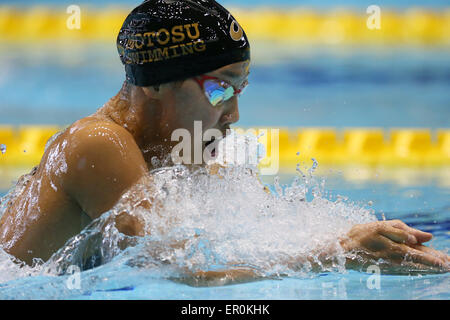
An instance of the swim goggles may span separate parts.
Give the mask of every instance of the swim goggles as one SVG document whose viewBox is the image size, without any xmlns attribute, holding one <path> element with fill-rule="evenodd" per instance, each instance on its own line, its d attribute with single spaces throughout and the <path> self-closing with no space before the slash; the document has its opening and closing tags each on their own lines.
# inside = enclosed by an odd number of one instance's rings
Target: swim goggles
<svg viewBox="0 0 450 320">
<path fill-rule="evenodd" d="M 230 99 L 235 95 L 240 96 L 244 91 L 248 84 L 247 80 L 242 84 L 240 88 L 236 88 L 232 85 L 225 81 L 215 77 L 204 75 L 193 79 L 203 88 L 205 94 L 209 101 L 213 106 L 217 106 L 222 103 Z"/>
</svg>

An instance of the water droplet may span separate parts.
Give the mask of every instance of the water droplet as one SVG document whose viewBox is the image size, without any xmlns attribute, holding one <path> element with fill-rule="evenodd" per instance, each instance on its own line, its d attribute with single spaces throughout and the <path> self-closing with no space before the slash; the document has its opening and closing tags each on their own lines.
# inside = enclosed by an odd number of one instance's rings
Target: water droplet
<svg viewBox="0 0 450 320">
<path fill-rule="evenodd" d="M 302 171 L 300 168 L 300 163 L 298 163 L 296 167 L 296 171 L 304 178 L 306 178 L 306 176 Z"/>
<path fill-rule="evenodd" d="M 154 155 L 151 159 L 151 163 L 153 167 L 157 167 L 161 166 L 161 161 L 155 156 Z"/>
<path fill-rule="evenodd" d="M 312 176 L 312 175 L 318 166 L 318 163 L 315 158 L 312 158 L 313 163 L 311 169 L 310 167 L 309 172 L 310 176 Z"/>
<path fill-rule="evenodd" d="M 0 144 L 0 150 L 2 154 L 5 154 L 6 153 L 6 149 L 7 149 L 6 145 L 2 144 Z"/>
<path fill-rule="evenodd" d="M 368 210 L 347 205 L 343 196 L 341 202 L 333 202 L 320 196 L 320 190 L 313 189 L 314 202 L 306 201 L 306 194 L 310 198 L 309 189 L 317 184 L 314 178 L 308 179 L 311 183 L 303 183 L 301 169 L 307 170 L 305 163 L 297 165 L 300 175 L 293 185 L 280 185 L 280 176 L 274 176 L 274 184 L 270 193 L 263 192 L 257 171 L 249 175 L 246 165 L 221 168 L 221 177 L 208 175 L 203 169 L 193 172 L 184 167 L 170 168 L 165 167 L 153 170 L 151 181 L 144 180 L 134 188 L 107 214 L 99 218 L 99 223 L 92 225 L 70 241 L 55 257 L 52 261 L 64 261 L 65 265 L 70 265 L 92 237 L 92 233 L 102 235 L 101 254 L 114 264 L 125 262 L 130 258 L 143 266 L 156 266 L 161 273 L 168 274 L 172 268 L 168 269 L 159 262 L 166 261 L 176 267 L 194 269 L 225 264 L 234 261 L 243 261 L 247 264 L 262 270 L 265 274 L 288 273 L 296 276 L 310 271 L 308 265 L 299 271 L 291 269 L 289 264 L 281 262 L 274 268 L 264 269 L 273 261 L 279 260 L 279 256 L 292 257 L 300 254 L 311 256 L 316 259 L 317 254 L 312 251 L 316 244 L 331 240 L 336 235 L 344 234 L 347 230 L 348 223 L 362 223 L 376 220 Z M 146 226 L 151 226 L 152 235 L 135 241 L 139 245 L 128 248 L 126 260 L 117 255 L 121 251 L 117 246 L 118 232 L 114 226 L 112 217 L 125 209 L 143 217 Z M 129 203 L 137 195 L 138 204 L 144 198 L 152 199 L 161 214 L 146 214 L 148 210 L 155 213 L 153 207 L 147 210 Z M 247 141 L 240 139 L 230 149 L 234 153 L 245 148 Z M 185 246 L 173 250 L 170 244 L 179 239 L 188 239 Z M 346 261 L 339 256 L 332 268 L 342 268 L 341 261 Z M 334 224 L 337 216 L 349 222 Z M 156 252 L 154 257 L 147 252 Z M 103 237 L 103 230 L 109 230 Z M 263 233 L 265 241 L 260 241 Z M 221 202 L 227 205 L 216 205 Z M 152 162 L 159 159 L 153 157 Z"/>
</svg>

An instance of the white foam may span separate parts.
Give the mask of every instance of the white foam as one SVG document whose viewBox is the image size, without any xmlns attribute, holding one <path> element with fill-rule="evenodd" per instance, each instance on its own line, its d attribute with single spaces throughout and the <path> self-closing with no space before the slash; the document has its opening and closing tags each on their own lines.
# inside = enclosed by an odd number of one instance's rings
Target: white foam
<svg viewBox="0 0 450 320">
<path fill-rule="evenodd" d="M 310 176 L 307 182 L 299 178 L 290 185 L 284 187 L 275 182 L 274 191 L 268 193 L 259 179 L 255 166 L 235 165 L 220 169 L 217 175 L 208 175 L 206 169 L 189 170 L 182 166 L 160 168 L 152 172 L 153 180 L 143 180 L 124 195 L 114 208 L 92 223 L 79 235 L 73 238 L 43 266 L 18 268 L 0 249 L 0 282 L 41 272 L 50 265 L 70 265 L 83 256 L 83 250 L 93 243 L 98 246 L 104 263 L 112 261 L 147 268 L 158 268 L 163 271 L 208 269 L 241 265 L 251 266 L 267 274 L 306 275 L 310 270 L 310 265 L 294 266 L 287 261 L 303 256 L 318 256 L 316 249 L 325 245 L 338 248 L 338 236 L 345 234 L 354 224 L 376 221 L 374 214 L 368 210 L 340 199 L 332 201 L 323 196 L 323 185 Z M 124 211 L 144 217 L 149 236 L 137 239 L 127 237 L 119 233 L 114 225 L 114 216 Z M 344 267 L 342 256 L 336 256 L 332 270 L 342 271 Z M 136 205 L 144 198 L 150 199 L 154 206 L 149 210 Z M 120 244 L 125 241 L 132 242 L 135 247 L 123 252 Z M 234 147 L 241 150 L 248 139 L 237 139 Z M 173 244 L 184 242 L 184 246 L 174 248 Z M 312 194 L 312 200 L 307 200 L 307 194 Z"/>
</svg>

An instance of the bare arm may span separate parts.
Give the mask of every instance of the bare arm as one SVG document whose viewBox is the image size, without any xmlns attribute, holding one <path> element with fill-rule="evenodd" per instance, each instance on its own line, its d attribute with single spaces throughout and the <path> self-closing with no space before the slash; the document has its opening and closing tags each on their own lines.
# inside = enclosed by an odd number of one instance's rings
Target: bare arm
<svg viewBox="0 0 450 320">
<path fill-rule="evenodd" d="M 147 173 L 147 167 L 140 150 L 129 132 L 115 124 L 107 122 L 95 122 L 76 131 L 68 138 L 71 147 L 67 155 L 67 173 L 64 177 L 63 185 L 66 191 L 93 220 L 113 207 L 123 193 Z"/>
<path fill-rule="evenodd" d="M 111 208 L 121 196 L 147 174 L 147 168 L 140 151 L 130 134 L 124 129 L 118 126 L 108 124 L 88 129 L 88 134 L 81 133 L 76 136 L 73 149 L 68 163 L 71 168 L 65 184 L 69 193 L 93 220 Z M 386 271 L 415 269 L 427 272 L 442 272 L 448 270 L 449 257 L 421 244 L 431 239 L 431 235 L 408 227 L 403 222 L 396 221 L 392 222 L 380 222 L 355 226 L 344 238 L 340 239 L 340 243 L 347 257 L 347 268 L 359 269 L 368 263 L 376 263 L 380 258 L 386 261 Z M 183 281 L 192 285 L 228 284 L 259 279 L 263 276 L 251 268 L 234 269 L 214 271 L 187 272 Z M 338 253 L 335 248 L 319 248 L 317 252 L 305 257 L 298 257 L 286 262 L 293 268 L 300 268 L 307 262 L 315 272 L 322 270 L 329 265 Z M 139 218 L 124 212 L 116 217 L 116 227 L 124 234 L 141 236 L 146 233 L 142 222 Z M 150 208 L 151 203 L 144 201 L 138 205 Z M 409 259 L 406 263 L 405 257 Z"/>
<path fill-rule="evenodd" d="M 347 235 L 339 239 L 340 249 L 333 245 L 325 246 L 312 251 L 310 255 L 291 258 L 287 261 L 280 261 L 280 263 L 288 265 L 291 270 L 300 269 L 307 263 L 313 272 L 321 272 L 330 267 L 337 256 L 343 254 L 346 258 L 346 268 L 362 271 L 372 264 L 378 266 L 385 274 L 408 274 L 416 272 L 425 273 L 442 273 L 450 271 L 450 256 L 421 244 L 432 239 L 432 235 L 410 227 L 400 220 L 382 221 L 354 226 Z M 186 276 L 178 280 L 193 286 L 211 286 L 231 284 L 258 280 L 264 278 L 263 274 L 253 269 L 247 268 L 212 271 L 187 272 Z"/>
<path fill-rule="evenodd" d="M 448 272 L 450 258 L 445 254 L 421 244 L 432 239 L 432 235 L 409 227 L 404 223 L 398 220 L 382 221 L 354 226 L 349 233 L 335 242 L 318 247 L 313 250 L 307 255 L 300 255 L 286 259 L 286 261 L 278 261 L 279 264 L 285 265 L 292 270 L 300 270 L 305 268 L 313 272 L 322 272 L 331 270 L 338 257 L 345 258 L 345 268 L 363 271 L 370 265 L 377 265 L 386 274 L 407 274 L 417 271 L 424 273 Z M 210 286 L 225 285 L 268 279 L 267 273 L 261 272 L 252 268 L 236 266 L 244 263 L 231 263 L 229 268 L 212 271 L 193 271 L 186 269 L 182 276 L 173 280 L 194 286 Z M 183 248 L 188 241 L 180 241 L 171 245 L 175 248 Z M 140 206 L 146 206 L 145 200 Z"/>
</svg>

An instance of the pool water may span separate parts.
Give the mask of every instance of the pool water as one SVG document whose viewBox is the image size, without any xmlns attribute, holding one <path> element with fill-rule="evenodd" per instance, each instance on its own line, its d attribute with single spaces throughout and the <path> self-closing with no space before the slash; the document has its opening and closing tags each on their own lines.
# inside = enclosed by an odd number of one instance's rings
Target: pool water
<svg viewBox="0 0 450 320">
<path fill-rule="evenodd" d="M 322 47 L 274 46 L 269 43 L 256 43 L 252 47 L 252 63 L 249 80 L 250 84 L 239 102 L 240 120 L 238 125 L 244 127 L 344 127 L 405 127 L 448 128 L 450 116 L 449 100 L 450 74 L 450 56 L 447 51 L 440 48 L 426 48 Z M 124 79 L 124 72 L 114 45 L 74 45 L 68 48 L 36 44 L 36 54 L 28 57 L 21 46 L 0 44 L 0 93 L 1 99 L 0 118 L 2 123 L 15 125 L 36 124 L 66 125 L 94 112 L 119 91 Z M 16 89 L 17 83 L 21 83 L 21 90 Z"/>
<path fill-rule="evenodd" d="M 277 47 L 266 43 L 254 43 L 252 47 L 252 65 L 249 88 L 240 100 L 240 126 L 300 127 L 307 126 L 334 127 L 422 127 L 435 129 L 449 127 L 450 57 L 448 49 L 411 47 L 387 48 L 359 47 Z M 28 268 L 18 271 L 0 255 L 0 299 L 369 299 L 450 299 L 450 274 L 405 276 L 381 275 L 379 286 L 374 287 L 373 274 L 355 271 L 294 274 L 284 277 L 228 286 L 196 288 L 167 279 L 164 268 L 155 270 L 140 268 L 123 262 L 123 255 L 114 258 L 104 265 L 81 273 L 79 287 L 71 285 L 78 279 L 68 276 L 48 276 Z M 7 124 L 54 124 L 63 126 L 94 112 L 120 89 L 124 76 L 114 45 L 73 45 L 69 48 L 37 44 L 32 57 L 21 46 L 0 44 L 0 122 Z M 353 222 L 369 213 L 373 219 L 400 219 L 412 226 L 434 234 L 430 245 L 439 250 L 447 251 L 450 247 L 449 168 L 438 169 L 384 168 L 368 169 L 352 168 L 331 168 L 315 178 L 325 180 L 319 199 L 330 199 L 318 208 L 312 203 L 304 213 L 310 219 L 317 213 L 319 236 L 325 239 L 338 227 L 341 232 L 347 225 L 334 226 L 326 210 L 350 215 Z M 243 194 L 235 193 L 236 203 L 227 202 L 245 221 L 244 209 L 258 202 Z M 288 208 L 287 219 L 308 236 L 308 230 L 301 229 L 303 221 L 295 220 L 295 210 L 285 203 L 273 199 L 275 204 Z M 289 232 L 275 246 L 285 243 L 292 246 L 303 235 Z M 0 184 L 5 194 L 17 174 L 7 172 Z M 247 243 L 258 264 L 264 259 L 256 244 Z M 249 223 L 242 228 L 257 240 L 270 235 L 254 233 Z M 233 226 L 232 215 L 222 211 L 212 223 L 225 219 Z M 293 175 L 279 176 L 284 189 L 292 183 Z M 272 177 L 262 177 L 272 190 L 276 190 Z M 291 230 L 278 221 L 279 231 Z M 218 193 L 214 200 L 224 208 Z M 442 7 L 444 2 L 434 1 L 436 7 Z M 309 202 L 315 197 L 305 194 Z M 388 1 L 389 5 L 405 3 Z"/>
<path fill-rule="evenodd" d="M 99 267 L 82 272 L 79 277 L 34 275 L 13 280 L 0 284 L 0 298 L 5 299 L 172 299 L 346 299 L 450 299 L 450 274 L 403 276 L 381 275 L 378 282 L 374 282 L 373 273 L 355 271 L 312 273 L 233 285 L 201 288 L 193 287 L 170 280 L 161 272 L 121 263 L 119 258 Z M 405 185 L 398 181 L 351 181 L 348 177 L 355 173 L 355 169 L 347 169 L 333 172 L 325 177 L 316 177 L 317 181 L 325 182 L 321 196 L 335 202 L 340 198 L 346 204 L 371 210 L 378 219 L 400 219 L 412 226 L 431 233 L 435 236 L 429 244 L 435 249 L 447 251 L 450 247 L 450 207 L 448 203 L 450 188 L 442 184 L 439 178 L 447 173 L 441 170 L 424 172 L 409 170 L 406 175 L 418 177 L 422 183 L 412 183 Z M 280 183 L 286 188 L 292 181 L 293 176 L 280 176 Z M 273 189 L 273 177 L 267 177 L 265 182 Z M 72 287 L 78 283 L 80 287 Z"/>
</svg>

